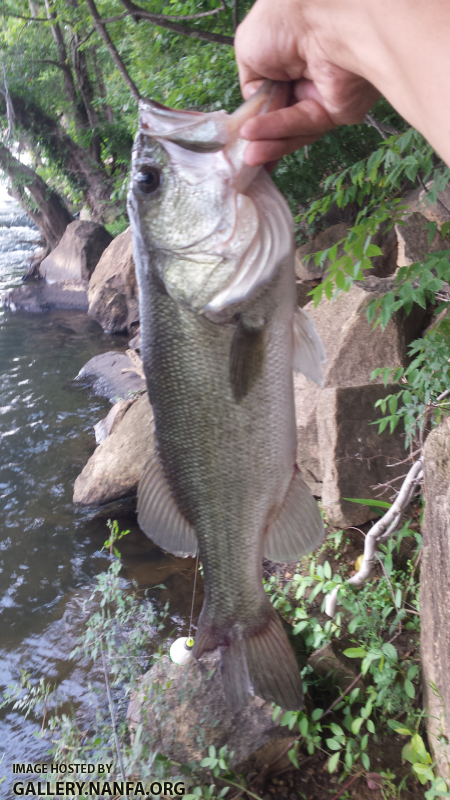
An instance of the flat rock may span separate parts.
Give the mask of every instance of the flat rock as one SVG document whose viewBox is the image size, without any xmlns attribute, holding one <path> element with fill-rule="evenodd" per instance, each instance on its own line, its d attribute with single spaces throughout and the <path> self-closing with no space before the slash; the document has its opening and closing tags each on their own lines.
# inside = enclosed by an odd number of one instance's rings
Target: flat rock
<svg viewBox="0 0 450 800">
<path fill-rule="evenodd" d="M 68 225 L 61 240 L 57 246 L 42 262 L 39 270 L 41 276 L 49 283 L 65 281 L 89 281 L 92 274 L 104 250 L 112 242 L 112 237 L 102 225 L 88 221 L 74 221 Z"/>
<path fill-rule="evenodd" d="M 428 436 L 424 450 L 424 493 L 426 502 L 423 526 L 423 548 L 420 577 L 421 647 L 425 717 L 429 740 L 439 775 L 448 780 L 450 776 L 450 684 L 448 679 L 450 672 L 450 443 L 450 419 L 447 419 Z"/>
<path fill-rule="evenodd" d="M 139 321 L 139 301 L 132 247 L 131 230 L 127 230 L 115 238 L 103 253 L 92 275 L 89 286 L 89 314 L 96 319 L 106 332 L 111 333 L 129 332 Z"/>
<path fill-rule="evenodd" d="M 71 310 L 88 311 L 87 283 L 68 282 L 54 283 L 50 285 L 41 280 L 28 282 L 22 286 L 13 289 L 3 297 L 3 303 L 13 311 L 22 311 L 34 313 L 43 313 L 55 310 Z"/>
<path fill-rule="evenodd" d="M 255 772 L 276 759 L 292 738 L 292 732 L 273 721 L 273 706 L 257 697 L 251 697 L 246 707 L 234 715 L 227 709 L 219 665 L 220 657 L 217 651 L 183 668 L 171 662 L 168 656 L 163 656 L 142 678 L 139 690 L 133 696 L 128 709 L 128 720 L 130 728 L 134 730 L 142 723 L 145 729 L 144 736 L 151 736 L 154 741 L 154 747 L 173 760 L 184 763 L 194 760 L 198 762 L 207 755 L 209 746 L 213 745 L 217 750 L 226 745 L 229 753 L 234 752 L 231 761 L 231 766 L 240 773 Z M 286 766 L 280 759 L 273 769 Z"/>
<path fill-rule="evenodd" d="M 131 394 L 143 391 L 146 387 L 145 380 L 135 372 L 135 368 L 131 360 L 126 354 L 114 351 L 110 351 L 96 356 L 84 365 L 76 377 L 77 380 L 82 380 L 89 384 L 95 393 L 108 398 L 112 402 L 130 399 Z"/>
<path fill-rule="evenodd" d="M 374 408 L 375 401 L 395 391 L 395 386 L 369 385 L 329 388 L 321 391 L 318 398 L 316 416 L 322 480 L 322 506 L 329 524 L 339 527 L 358 525 L 378 516 L 371 507 L 350 502 L 344 498 L 365 499 L 376 499 L 380 493 L 374 486 L 403 475 L 405 471 L 404 465 L 397 465 L 405 459 L 404 436 L 399 425 L 392 434 L 387 429 L 379 435 L 378 426 L 370 424 L 381 416 L 380 410 Z"/>
<path fill-rule="evenodd" d="M 129 496 L 135 493 L 146 462 L 154 448 L 154 434 L 153 413 L 145 393 L 128 409 L 116 429 L 98 446 L 75 482 L 73 500 L 74 504 L 85 506 L 92 505 L 96 506 Z"/>
<path fill-rule="evenodd" d="M 325 348 L 327 360 L 324 366 L 324 388 L 372 385 L 371 374 L 378 367 L 397 367 L 407 364 L 407 345 L 420 335 L 424 325 L 425 312 L 416 306 L 407 318 L 400 314 L 391 320 L 384 331 L 378 326 L 374 331 L 368 322 L 365 309 L 371 298 L 377 296 L 377 291 L 366 291 L 366 285 L 354 285 L 348 293 L 341 293 L 335 302 L 326 301 L 325 297 L 315 309 L 311 302 L 305 308 L 314 321 Z M 323 472 L 318 437 L 318 403 L 323 390 L 310 383 L 301 375 L 295 375 L 294 383 L 298 441 L 297 460 L 306 481 L 317 496 L 321 494 L 320 485 L 323 480 Z M 384 284 L 390 279 L 382 279 L 371 276 L 370 287 L 375 282 Z"/>
</svg>

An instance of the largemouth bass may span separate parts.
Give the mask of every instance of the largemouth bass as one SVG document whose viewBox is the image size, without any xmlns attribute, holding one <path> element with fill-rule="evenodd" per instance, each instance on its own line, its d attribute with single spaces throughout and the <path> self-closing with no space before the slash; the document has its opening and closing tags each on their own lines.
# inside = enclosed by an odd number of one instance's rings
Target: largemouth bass
<svg viewBox="0 0 450 800">
<path fill-rule="evenodd" d="M 138 521 L 143 531 L 166 551 L 182 556 L 199 554 L 203 565 L 205 598 L 195 640 L 194 657 L 220 646 L 224 692 L 232 711 L 243 706 L 252 692 L 289 710 L 302 707 L 302 687 L 298 665 L 280 620 L 262 586 L 262 557 L 284 562 L 299 558 L 319 545 L 324 535 L 320 512 L 296 465 L 296 432 L 293 385 L 293 367 L 320 384 L 323 349 L 311 319 L 296 306 L 292 216 L 287 205 L 265 170 L 245 166 L 243 156 L 246 144 L 238 135 L 244 120 L 271 107 L 276 87 L 267 84 L 232 116 L 221 111 L 207 114 L 171 110 L 151 101 L 141 101 L 128 202 L 140 299 L 142 354 L 149 396 L 154 412 L 157 446 L 145 469 L 138 491 Z"/>
</svg>

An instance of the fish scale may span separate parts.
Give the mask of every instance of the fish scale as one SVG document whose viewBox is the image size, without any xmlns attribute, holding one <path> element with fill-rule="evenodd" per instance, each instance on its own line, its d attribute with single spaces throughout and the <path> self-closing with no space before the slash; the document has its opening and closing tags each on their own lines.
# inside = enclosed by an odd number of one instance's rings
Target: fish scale
<svg viewBox="0 0 450 800">
<path fill-rule="evenodd" d="M 296 438 L 292 367 L 296 360 L 307 376 L 320 381 L 321 345 L 311 320 L 296 309 L 292 220 L 286 204 L 266 173 L 245 167 L 242 148 L 231 121 L 224 135 L 224 115 L 198 115 L 180 130 L 180 113 L 144 102 L 133 155 L 133 170 L 128 203 L 140 297 L 142 354 L 149 395 L 154 413 L 157 445 L 142 476 L 138 494 L 138 521 L 144 531 L 165 549 L 179 555 L 194 555 L 198 549 L 203 567 L 205 598 L 196 636 L 194 657 L 220 646 L 224 689 L 231 710 L 241 709 L 252 692 L 285 708 L 301 708 L 302 690 L 299 669 L 280 620 L 262 585 L 262 554 L 284 561 L 298 558 L 319 544 L 324 534 L 320 511 L 295 466 Z M 247 108 L 251 114 L 259 110 L 254 99 Z M 230 210 L 244 209 L 229 222 Z"/>
</svg>

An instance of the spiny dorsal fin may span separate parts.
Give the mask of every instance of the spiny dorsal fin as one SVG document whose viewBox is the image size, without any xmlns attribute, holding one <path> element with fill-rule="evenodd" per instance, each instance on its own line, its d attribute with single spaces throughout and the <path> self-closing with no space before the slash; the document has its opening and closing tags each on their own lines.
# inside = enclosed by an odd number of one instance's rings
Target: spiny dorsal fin
<svg viewBox="0 0 450 800">
<path fill-rule="evenodd" d="M 138 521 L 139 525 L 146 535 L 167 552 L 183 557 L 196 555 L 197 549 L 197 539 L 193 529 L 178 509 L 170 487 L 164 473 L 158 453 L 155 450 L 147 463 L 140 481 L 138 491 Z"/>
<path fill-rule="evenodd" d="M 286 496 L 283 506 L 277 519 L 270 529 L 266 537 L 264 547 L 264 556 L 272 561 L 289 562 L 299 559 L 319 546 L 324 538 L 324 527 L 320 511 L 317 503 L 306 484 L 302 479 L 296 466 L 295 472 Z"/>
<path fill-rule="evenodd" d="M 307 379 L 322 387 L 324 382 L 321 364 L 327 360 L 323 346 L 314 323 L 309 314 L 299 307 L 294 315 L 293 330 L 294 347 L 293 356 L 293 367 L 294 371 L 303 373 Z"/>
<path fill-rule="evenodd" d="M 264 350 L 265 328 L 254 328 L 246 326 L 241 318 L 237 323 L 231 344 L 230 353 L 230 382 L 234 397 L 237 403 L 241 402 L 251 389 L 262 373 L 264 358 Z"/>
</svg>

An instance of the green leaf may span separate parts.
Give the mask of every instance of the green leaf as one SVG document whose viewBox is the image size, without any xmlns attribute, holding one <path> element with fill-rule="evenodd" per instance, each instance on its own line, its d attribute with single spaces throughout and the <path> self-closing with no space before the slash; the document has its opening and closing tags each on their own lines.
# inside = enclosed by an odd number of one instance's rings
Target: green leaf
<svg viewBox="0 0 450 800">
<path fill-rule="evenodd" d="M 328 770 L 330 774 L 334 772 L 338 765 L 340 756 L 340 752 L 337 752 L 329 758 L 328 765 Z"/>
<path fill-rule="evenodd" d="M 356 735 L 358 734 L 364 721 L 363 717 L 358 717 L 353 720 L 351 727 L 352 732 Z"/>
<path fill-rule="evenodd" d="M 404 683 L 404 687 L 406 695 L 412 699 L 416 698 L 415 697 L 415 690 L 414 685 L 411 680 L 406 679 Z"/>
<path fill-rule="evenodd" d="M 342 746 L 336 739 L 332 738 L 327 738 L 326 741 L 327 746 L 332 750 L 341 750 Z"/>
<path fill-rule="evenodd" d="M 299 764 L 298 759 L 295 748 L 292 748 L 292 749 L 288 751 L 288 756 L 290 760 L 297 769 L 299 769 Z"/>
<path fill-rule="evenodd" d="M 303 737 L 307 737 L 309 727 L 309 723 L 308 719 L 306 715 L 304 715 L 301 719 L 299 723 L 299 730 Z"/>
<path fill-rule="evenodd" d="M 370 766 L 370 759 L 367 753 L 366 754 L 365 752 L 361 754 L 361 760 L 363 765 L 366 770 L 369 770 Z"/>
<path fill-rule="evenodd" d="M 347 500 L 347 501 L 372 507 L 390 508 L 392 504 L 385 501 L 370 499 L 362 499 L 348 498 L 346 497 L 342 499 Z"/>
<path fill-rule="evenodd" d="M 387 642 L 382 645 L 382 650 L 388 659 L 394 662 L 398 662 L 398 655 L 396 649 L 391 643 Z"/>
<path fill-rule="evenodd" d="M 343 656 L 344 655 L 350 658 L 364 658 L 367 654 L 367 650 L 363 647 L 357 647 L 355 648 L 347 648 L 347 649 L 343 651 Z"/>
<path fill-rule="evenodd" d="M 323 713 L 323 709 L 315 708 L 312 713 L 311 716 L 312 720 L 314 721 L 318 721 L 320 717 L 321 717 Z"/>
<path fill-rule="evenodd" d="M 334 734 L 339 736 L 343 736 L 345 735 L 343 730 L 339 725 L 335 723 L 331 723 L 329 727 Z"/>
</svg>

